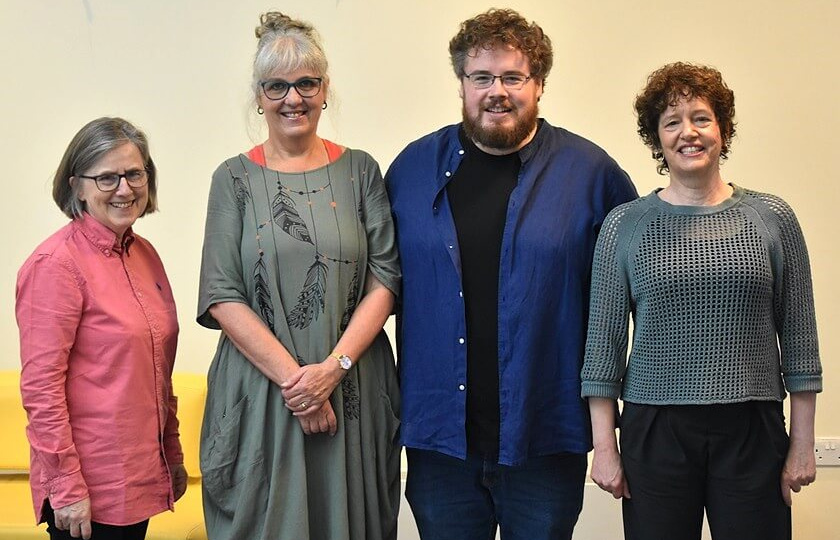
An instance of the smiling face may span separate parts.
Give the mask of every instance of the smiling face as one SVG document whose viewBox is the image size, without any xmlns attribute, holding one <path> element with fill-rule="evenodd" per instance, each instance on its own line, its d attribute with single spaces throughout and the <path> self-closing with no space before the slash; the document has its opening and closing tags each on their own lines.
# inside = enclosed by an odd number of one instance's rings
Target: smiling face
<svg viewBox="0 0 840 540">
<path fill-rule="evenodd" d="M 319 92 L 315 96 L 309 97 L 301 97 L 296 88 L 289 88 L 288 93 L 284 98 L 277 100 L 268 99 L 261 89 L 259 96 L 259 104 L 263 108 L 271 139 L 279 140 L 290 139 L 304 139 L 315 135 L 328 90 L 328 81 L 324 78 Z M 300 68 L 290 72 L 280 71 L 274 73 L 267 79 L 284 81 L 289 83 L 293 83 L 305 78 L 324 77 L 311 69 L 305 68 Z"/>
<path fill-rule="evenodd" d="M 460 93 L 463 101 L 462 110 L 465 131 L 478 147 L 491 154 L 507 154 L 518 150 L 530 141 L 535 132 L 538 114 L 538 101 L 543 91 L 542 80 L 530 79 L 518 90 L 505 87 L 499 79 L 495 79 L 492 85 L 485 89 L 476 89 L 467 77 L 462 77 Z M 463 67 L 466 74 L 485 73 L 495 76 L 510 74 L 530 76 L 530 67 L 527 57 L 519 50 L 500 46 L 493 49 L 481 49 L 468 56 Z"/>
<path fill-rule="evenodd" d="M 669 106 L 659 117 L 658 134 L 664 158 L 667 163 L 672 179 L 687 179 L 692 178 L 713 179 L 719 176 L 719 167 L 722 143 L 720 128 L 713 111 L 707 100 L 703 98 L 694 97 L 690 99 L 681 99 L 674 105 Z"/>
<path fill-rule="evenodd" d="M 136 188 L 130 187 L 125 179 L 121 179 L 117 190 L 110 192 L 104 192 L 99 189 L 93 179 L 76 177 L 72 177 L 71 182 L 80 183 L 78 189 L 78 199 L 84 203 L 85 212 L 117 234 L 120 242 L 124 234 L 143 213 L 147 206 L 149 198 L 149 184 Z M 125 143 L 106 153 L 89 170 L 77 172 L 92 177 L 110 173 L 123 174 L 127 171 L 144 169 L 144 163 L 140 150 L 132 143 Z"/>
</svg>

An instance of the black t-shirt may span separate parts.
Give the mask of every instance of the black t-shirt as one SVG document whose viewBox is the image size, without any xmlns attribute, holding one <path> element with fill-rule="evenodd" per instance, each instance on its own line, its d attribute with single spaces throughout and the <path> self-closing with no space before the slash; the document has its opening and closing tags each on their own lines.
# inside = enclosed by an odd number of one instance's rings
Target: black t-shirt
<svg viewBox="0 0 840 540">
<path fill-rule="evenodd" d="M 462 273 L 462 282 L 466 313 L 467 341 L 467 404 L 466 427 L 468 452 L 493 457 L 498 455 L 500 430 L 499 422 L 498 305 L 498 290 L 500 255 L 509 197 L 517 183 L 521 162 L 518 152 L 500 156 L 484 153 L 460 129 L 459 136 L 465 152 L 464 158 L 446 188 L 459 242 Z"/>
</svg>

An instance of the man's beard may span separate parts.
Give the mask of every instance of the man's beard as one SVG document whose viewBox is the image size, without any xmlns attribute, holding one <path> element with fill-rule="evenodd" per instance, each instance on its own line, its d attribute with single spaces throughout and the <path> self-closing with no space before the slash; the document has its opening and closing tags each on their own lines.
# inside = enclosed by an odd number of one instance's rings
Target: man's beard
<svg viewBox="0 0 840 540">
<path fill-rule="evenodd" d="M 532 132 L 535 128 L 538 117 L 538 106 L 527 109 L 520 108 L 515 109 L 520 115 L 512 128 L 496 125 L 489 128 L 482 126 L 480 120 L 483 110 L 478 112 L 478 118 L 471 118 L 462 103 L 463 126 L 466 136 L 476 143 L 492 149 L 503 150 L 519 147 Z M 504 104 L 513 109 L 510 104 L 506 104 L 503 99 L 490 103 L 490 105 L 499 104 Z"/>
</svg>

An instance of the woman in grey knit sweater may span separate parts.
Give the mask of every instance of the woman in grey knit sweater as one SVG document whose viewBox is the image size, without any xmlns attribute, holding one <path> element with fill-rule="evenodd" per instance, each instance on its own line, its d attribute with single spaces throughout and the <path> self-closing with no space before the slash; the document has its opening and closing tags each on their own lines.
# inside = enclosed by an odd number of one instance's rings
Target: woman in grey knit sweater
<svg viewBox="0 0 840 540">
<path fill-rule="evenodd" d="M 636 102 L 639 133 L 658 163 L 658 172 L 669 174 L 668 186 L 613 210 L 603 224 L 594 258 L 589 328 L 582 378 L 582 396 L 589 399 L 595 450 L 591 477 L 601 488 L 623 500 L 625 539 L 700 539 L 704 509 L 714 540 L 789 539 L 791 494 L 815 479 L 813 448 L 816 395 L 822 388 L 810 270 L 804 238 L 792 209 L 778 197 L 741 188 L 722 179 L 720 167 L 735 131 L 734 96 L 716 69 L 676 62 L 654 72 Z M 624 400 L 620 424 L 620 455 L 616 439 L 616 399 Z M 791 393 L 790 434 L 786 431 L 782 400 Z M 632 351 L 627 358 L 628 317 L 632 313 L 634 325 Z"/>
</svg>

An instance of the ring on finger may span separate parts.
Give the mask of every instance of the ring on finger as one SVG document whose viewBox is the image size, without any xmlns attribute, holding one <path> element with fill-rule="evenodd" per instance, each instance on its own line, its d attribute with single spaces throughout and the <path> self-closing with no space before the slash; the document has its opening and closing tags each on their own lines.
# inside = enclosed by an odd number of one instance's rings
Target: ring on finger
<svg viewBox="0 0 840 540">
<path fill-rule="evenodd" d="M 308 407 L 308 403 L 304 401 L 300 405 L 300 409 L 303 410 L 307 409 Z"/>
</svg>

